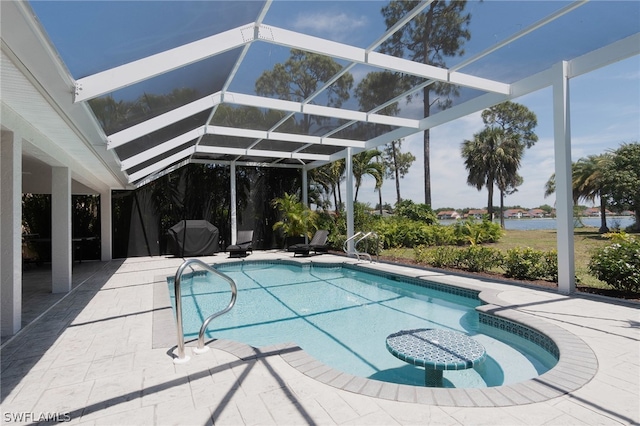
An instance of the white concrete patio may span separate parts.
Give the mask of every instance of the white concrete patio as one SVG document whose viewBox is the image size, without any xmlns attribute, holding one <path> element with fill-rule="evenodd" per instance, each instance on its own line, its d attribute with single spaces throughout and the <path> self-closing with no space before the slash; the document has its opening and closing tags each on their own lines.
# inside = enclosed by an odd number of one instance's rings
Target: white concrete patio
<svg viewBox="0 0 640 426">
<path fill-rule="evenodd" d="M 154 320 L 157 333 L 165 328 L 168 335 L 175 333 L 174 324 L 158 322 L 168 312 L 154 301 L 154 287 L 162 277 L 173 275 L 183 259 L 155 257 L 74 264 L 74 290 L 12 338 L 2 342 L 2 424 L 30 424 L 57 413 L 75 424 L 142 425 L 153 424 L 226 425 L 274 424 L 280 425 L 326 424 L 563 425 L 640 424 L 640 310 L 638 305 L 584 296 L 565 297 L 552 292 L 461 277 L 447 277 L 435 272 L 418 271 L 421 275 L 430 274 L 435 279 L 496 290 L 502 304 L 531 319 L 555 326 L 578 337 L 592 349 L 597 361 L 594 365 L 595 375 L 582 386 L 567 393 L 558 390 L 540 398 L 540 402 L 519 404 L 520 399 L 497 388 L 485 393 L 470 390 L 463 392 L 446 391 L 427 394 L 424 388 L 407 394 L 402 387 L 381 387 L 377 392 L 368 392 L 357 379 L 341 388 L 313 378 L 314 374 L 295 364 L 306 355 L 294 346 L 262 348 L 251 356 L 237 356 L 247 352 L 247 346 L 217 341 L 212 344 L 213 349 L 203 355 L 193 355 L 187 364 L 177 365 L 172 362 L 173 346 L 154 347 Z M 247 260 L 292 258 L 288 252 L 253 252 Z M 25 287 L 31 286 L 30 277 L 41 283 L 47 275 L 27 270 L 24 275 Z M 343 257 L 324 255 L 311 257 L 313 261 L 345 261 Z M 215 256 L 201 259 L 211 263 L 227 260 L 227 254 L 221 253 Z M 44 298 L 31 297 L 24 309 L 35 308 Z M 384 263 L 382 269 L 407 269 Z"/>
</svg>

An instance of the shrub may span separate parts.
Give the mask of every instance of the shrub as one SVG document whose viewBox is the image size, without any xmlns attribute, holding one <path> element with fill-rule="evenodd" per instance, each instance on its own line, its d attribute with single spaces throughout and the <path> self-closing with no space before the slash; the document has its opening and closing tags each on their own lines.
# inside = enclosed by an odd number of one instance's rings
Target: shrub
<svg viewBox="0 0 640 426">
<path fill-rule="evenodd" d="M 590 260 L 588 267 L 590 272 L 597 278 L 605 282 L 614 288 L 619 290 L 636 292 L 640 292 L 640 240 L 634 238 L 623 232 L 616 234 L 610 234 L 612 240 L 612 244 L 603 248 L 596 250 Z"/>
<path fill-rule="evenodd" d="M 453 225 L 456 242 L 458 245 L 470 244 L 474 245 L 484 243 L 489 243 L 498 241 L 502 235 L 502 230 L 499 224 L 494 223 L 488 220 L 484 220 L 480 222 L 475 221 L 475 220 L 471 218 L 464 221 L 458 222 Z"/>
<path fill-rule="evenodd" d="M 458 268 L 460 265 L 459 249 L 449 246 L 430 247 L 423 245 L 414 248 L 415 260 L 419 263 L 427 264 L 437 268 Z"/>
<path fill-rule="evenodd" d="M 465 249 L 460 251 L 460 263 L 463 269 L 465 269 L 471 272 L 484 272 L 493 268 L 501 265 L 503 260 L 502 254 L 497 250 L 492 248 L 473 245 Z"/>
<path fill-rule="evenodd" d="M 527 280 L 534 280 L 539 278 L 543 273 L 541 266 L 542 252 L 528 247 L 524 248 L 517 247 L 507 251 L 505 257 L 504 265 L 505 275 L 511 278 Z"/>
<path fill-rule="evenodd" d="M 558 261 L 557 250 L 551 250 L 543 253 L 544 274 L 547 279 L 553 282 L 558 282 Z M 578 278 L 576 276 L 576 282 L 579 282 Z"/>
<path fill-rule="evenodd" d="M 472 272 L 484 272 L 502 264 L 502 254 L 497 250 L 492 248 L 476 246 L 470 246 L 466 248 L 458 248 L 450 246 L 439 246 L 430 248 L 426 246 L 419 246 L 414 250 L 415 261 L 426 264 L 439 268 L 446 268 L 463 269 Z"/>
</svg>

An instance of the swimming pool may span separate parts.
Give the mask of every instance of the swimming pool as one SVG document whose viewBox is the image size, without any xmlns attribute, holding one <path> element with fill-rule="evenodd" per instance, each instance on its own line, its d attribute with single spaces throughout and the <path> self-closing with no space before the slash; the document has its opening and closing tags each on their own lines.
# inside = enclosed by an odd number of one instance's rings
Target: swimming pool
<svg viewBox="0 0 640 426">
<path fill-rule="evenodd" d="M 373 274 L 355 266 L 336 264 L 327 265 L 311 264 L 302 265 L 292 262 L 255 262 L 245 261 L 216 266 L 219 270 L 234 279 L 238 287 L 237 305 L 228 313 L 209 324 L 207 338 L 228 339 L 259 347 L 288 342 L 293 342 L 322 362 L 338 370 L 362 377 L 401 384 L 424 385 L 424 369 L 406 364 L 391 355 L 385 347 L 386 336 L 401 329 L 422 328 L 439 328 L 459 331 L 471 336 L 483 345 L 487 352 L 487 359 L 480 367 L 459 371 L 444 371 L 444 387 L 482 388 L 520 382 L 538 376 L 553 367 L 557 361 L 557 354 L 533 342 L 527 333 L 512 334 L 515 324 L 500 328 L 474 309 L 481 304 L 476 292 L 388 274 Z M 185 338 L 196 338 L 200 325 L 208 315 L 225 307 L 229 299 L 229 288 L 225 282 L 205 273 L 197 273 L 183 278 L 182 297 Z M 173 286 L 170 280 L 170 295 Z"/>
</svg>

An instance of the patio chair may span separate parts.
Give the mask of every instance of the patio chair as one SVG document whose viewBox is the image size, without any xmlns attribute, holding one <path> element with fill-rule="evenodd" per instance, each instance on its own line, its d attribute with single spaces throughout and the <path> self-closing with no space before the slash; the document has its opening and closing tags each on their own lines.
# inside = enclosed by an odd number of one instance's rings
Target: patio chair
<svg viewBox="0 0 640 426">
<path fill-rule="evenodd" d="M 294 252 L 294 256 L 300 254 L 306 256 L 308 256 L 311 250 L 316 254 L 327 253 L 329 246 L 327 243 L 329 231 L 327 230 L 317 230 L 314 235 L 311 241 L 307 244 L 296 244 L 289 247 L 288 250 L 290 252 Z"/>
<path fill-rule="evenodd" d="M 225 250 L 229 253 L 229 257 L 246 257 L 249 251 L 253 252 L 252 251 L 253 230 L 248 230 L 244 231 L 238 231 L 237 235 L 236 244 L 228 246 Z"/>
</svg>

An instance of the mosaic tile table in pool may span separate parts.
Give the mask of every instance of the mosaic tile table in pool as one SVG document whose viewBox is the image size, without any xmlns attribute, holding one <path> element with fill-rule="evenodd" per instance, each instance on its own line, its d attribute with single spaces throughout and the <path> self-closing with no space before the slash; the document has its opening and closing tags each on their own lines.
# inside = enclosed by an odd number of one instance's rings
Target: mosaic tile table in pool
<svg viewBox="0 0 640 426">
<path fill-rule="evenodd" d="M 429 387 L 442 387 L 443 370 L 459 370 L 471 368 L 484 362 L 486 355 L 484 347 L 475 340 L 464 334 L 452 330 L 434 329 L 414 329 L 399 331 L 388 336 L 386 340 L 386 347 L 392 355 L 408 363 L 425 367 L 425 385 Z"/>
</svg>

